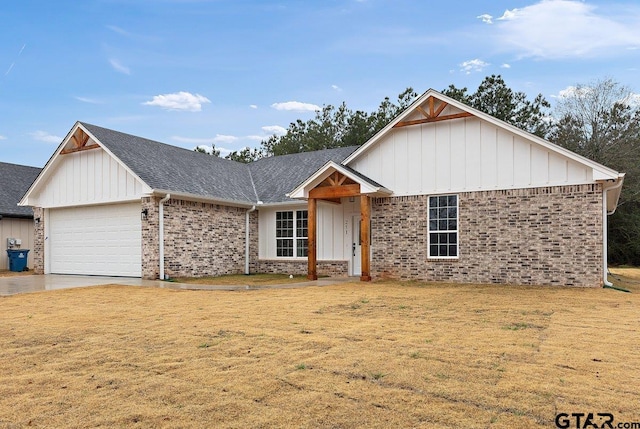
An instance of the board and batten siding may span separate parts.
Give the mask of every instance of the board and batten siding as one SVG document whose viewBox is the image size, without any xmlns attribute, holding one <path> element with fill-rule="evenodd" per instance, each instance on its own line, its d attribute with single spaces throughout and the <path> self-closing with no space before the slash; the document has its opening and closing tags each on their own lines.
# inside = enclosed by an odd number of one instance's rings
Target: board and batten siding
<svg viewBox="0 0 640 429">
<path fill-rule="evenodd" d="M 333 204 L 320 201 L 317 206 L 317 260 L 348 260 L 351 249 L 351 215 L 359 215 L 359 198 L 355 198 L 355 202 L 349 202 L 347 198 L 343 198 L 341 204 Z M 307 259 L 305 258 L 276 258 L 276 245 L 275 220 L 277 211 L 296 210 L 307 210 L 307 204 L 299 205 L 272 207 L 264 207 L 259 209 L 259 259 L 266 259 Z"/>
<path fill-rule="evenodd" d="M 39 193 L 35 198 L 29 200 L 29 204 L 34 206 L 51 208 L 87 204 L 99 204 L 140 199 L 144 193 L 150 191 L 147 186 L 134 176 L 115 159 L 101 148 L 63 155 L 60 155 L 59 162 Z"/>
<path fill-rule="evenodd" d="M 24 219 L 3 217 L 0 221 L 0 242 L 2 246 L 2 251 L 0 251 L 0 269 L 9 269 L 9 264 L 6 249 L 8 238 L 13 238 L 20 239 L 22 243 L 20 247 L 22 249 L 29 249 L 30 251 L 28 255 L 27 266 L 32 270 L 34 266 L 33 262 L 34 246 L 34 219 Z"/>
<path fill-rule="evenodd" d="M 425 124 L 395 128 L 358 158 L 350 162 L 349 166 L 393 191 L 396 196 L 452 192 L 477 191 L 593 183 L 593 170 L 559 154 L 552 152 L 509 131 L 477 118 L 469 117 Z"/>
</svg>

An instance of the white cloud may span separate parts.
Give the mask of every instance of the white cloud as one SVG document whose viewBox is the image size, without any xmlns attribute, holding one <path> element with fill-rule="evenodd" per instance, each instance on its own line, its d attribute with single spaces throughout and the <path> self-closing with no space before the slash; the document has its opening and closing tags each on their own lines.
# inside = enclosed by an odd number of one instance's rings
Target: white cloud
<svg viewBox="0 0 640 429">
<path fill-rule="evenodd" d="M 278 136 L 286 134 L 287 130 L 287 129 L 281 126 L 277 125 L 272 125 L 270 126 L 265 126 L 261 127 L 262 130 L 267 133 L 271 135 L 278 135 Z"/>
<path fill-rule="evenodd" d="M 115 70 L 119 72 L 124 74 L 129 75 L 131 74 L 130 69 L 122 64 L 116 59 L 111 58 L 110 60 L 109 58 L 109 62 L 113 68 Z"/>
<path fill-rule="evenodd" d="M 473 60 L 466 61 L 460 64 L 461 70 L 463 72 L 466 74 L 470 74 L 473 72 L 480 72 L 486 67 L 490 64 L 483 61 L 479 59 L 471 59 Z"/>
<path fill-rule="evenodd" d="M 505 10 L 504 14 L 500 17 L 496 19 L 500 20 L 510 20 L 515 18 L 517 13 L 521 11 L 521 9 L 515 8 L 512 10 Z"/>
<path fill-rule="evenodd" d="M 493 24 L 493 19 L 492 15 L 487 14 L 483 14 L 476 17 L 476 18 L 480 19 L 485 23 L 489 24 Z"/>
<path fill-rule="evenodd" d="M 302 112 L 305 111 L 318 111 L 322 109 L 314 104 L 298 102 L 299 101 L 287 101 L 289 102 L 274 103 L 270 106 L 277 110 L 296 111 Z"/>
<path fill-rule="evenodd" d="M 15 61 L 11 63 L 9 67 L 6 71 L 4 75 L 5 76 L 7 76 L 11 71 L 15 65 Z M 18 53 L 17 58 L 19 58 L 26 47 L 26 42 L 21 48 Z"/>
<path fill-rule="evenodd" d="M 5 140 L 8 138 L 4 136 L 2 136 L 4 135 L 0 135 L 0 140 Z"/>
<path fill-rule="evenodd" d="M 214 138 L 193 138 L 178 136 L 171 136 L 171 139 L 180 142 L 184 143 L 197 144 L 204 144 L 202 145 L 210 144 L 214 142 Z"/>
<path fill-rule="evenodd" d="M 12 62 L 7 70 L 4 75 L 5 76 L 7 76 L 11 71 L 15 64 L 15 62 Z"/>
<path fill-rule="evenodd" d="M 34 139 L 48 143 L 59 143 L 62 141 L 62 137 L 56 136 L 48 133 L 44 131 L 38 130 L 39 131 L 31 132 L 30 134 Z"/>
<path fill-rule="evenodd" d="M 239 139 L 238 137 L 229 135 L 224 135 L 216 134 L 216 137 L 202 138 L 194 138 L 178 136 L 172 136 L 171 139 L 179 142 L 192 144 L 205 145 L 209 145 L 219 143 L 230 143 L 235 141 Z"/>
<path fill-rule="evenodd" d="M 75 96 L 74 98 L 79 101 L 86 103 L 93 104 L 102 104 L 102 102 L 98 100 L 84 97 L 79 96 Z"/>
<path fill-rule="evenodd" d="M 552 98 L 559 98 L 563 99 L 577 97 L 581 97 L 591 92 L 592 88 L 585 86 L 578 87 L 572 86 L 568 86 L 566 89 L 560 90 L 557 96 L 553 95 Z"/>
<path fill-rule="evenodd" d="M 622 102 L 632 108 L 640 108 L 640 94 L 634 93 L 630 93 Z"/>
<path fill-rule="evenodd" d="M 210 103 L 210 100 L 199 94 L 192 94 L 188 92 L 181 91 L 176 93 L 158 95 L 153 97 L 153 100 L 142 103 L 144 105 L 158 106 L 166 110 L 175 111 L 175 110 L 197 112 L 202 110 L 202 103 Z"/>
<path fill-rule="evenodd" d="M 511 68 L 511 65 L 507 63 L 503 63 L 500 67 L 502 68 L 509 69 Z"/>
<path fill-rule="evenodd" d="M 640 18 L 640 9 L 628 9 L 624 14 L 612 15 L 612 8 L 600 8 L 582 1 L 572 0 L 543 0 L 529 6 L 505 11 L 492 27 L 499 48 L 517 53 L 520 58 L 528 57 L 546 59 L 593 57 L 602 53 L 612 53 L 616 48 L 626 52 L 628 48 L 640 46 L 640 33 L 637 29 Z"/>
<path fill-rule="evenodd" d="M 248 106 L 252 109 L 258 109 L 258 106 L 254 104 L 252 104 Z"/>
<path fill-rule="evenodd" d="M 341 90 L 343 89 L 336 85 L 331 85 L 331 88 L 339 92 L 343 91 Z"/>
<path fill-rule="evenodd" d="M 595 90 L 591 87 L 587 86 L 581 86 L 577 87 L 573 86 L 569 86 L 564 89 L 559 91 L 557 95 L 551 95 L 552 98 L 566 99 L 573 98 L 580 98 L 585 97 L 592 93 Z M 640 94 L 631 92 L 630 93 L 617 101 L 628 106 L 632 108 L 640 108 Z"/>
<path fill-rule="evenodd" d="M 121 35 L 126 36 L 131 36 L 131 33 L 119 27 L 111 25 L 107 25 L 106 27 L 112 31 Z"/>
<path fill-rule="evenodd" d="M 235 141 L 238 140 L 238 137 L 230 135 L 224 135 L 216 134 L 216 135 L 213 139 L 214 144 L 215 143 L 230 143 Z"/>
</svg>

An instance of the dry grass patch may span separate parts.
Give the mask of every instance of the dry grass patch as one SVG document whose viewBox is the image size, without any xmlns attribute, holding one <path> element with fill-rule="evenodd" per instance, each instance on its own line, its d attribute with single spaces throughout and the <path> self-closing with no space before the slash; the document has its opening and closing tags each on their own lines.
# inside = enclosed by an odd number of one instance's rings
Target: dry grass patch
<svg viewBox="0 0 640 429">
<path fill-rule="evenodd" d="M 280 284 L 287 284 L 304 282 L 308 281 L 307 276 L 297 275 L 291 276 L 283 274 L 253 274 L 249 275 L 239 274 L 234 275 L 228 275 L 212 277 L 198 277 L 194 278 L 184 277 L 177 278 L 170 280 L 179 283 L 207 285 L 239 285 L 264 286 Z"/>
<path fill-rule="evenodd" d="M 0 270 L 0 277 L 9 277 L 22 276 L 33 275 L 33 271 L 28 271 L 16 272 L 8 270 Z"/>
<path fill-rule="evenodd" d="M 604 289 L 381 283 L 355 283 L 324 287 L 239 291 L 189 291 L 111 286 L 0 297 L 0 427 L 226 427 L 230 428 L 315 427 L 533 428 L 554 426 L 553 419 L 558 412 L 612 412 L 618 421 L 640 421 L 640 401 L 636 388 L 640 384 L 639 285 L 629 283 L 632 294 Z"/>
</svg>

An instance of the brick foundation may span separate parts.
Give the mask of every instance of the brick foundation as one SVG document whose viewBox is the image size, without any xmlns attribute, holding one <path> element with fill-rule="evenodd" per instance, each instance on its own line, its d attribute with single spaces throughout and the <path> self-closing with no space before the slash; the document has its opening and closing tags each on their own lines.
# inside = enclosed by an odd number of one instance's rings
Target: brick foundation
<svg viewBox="0 0 640 429">
<path fill-rule="evenodd" d="M 372 207 L 372 254 L 371 271 L 374 278 L 390 278 L 469 283 L 491 283 L 537 285 L 602 286 L 602 191 L 600 185 L 575 185 L 569 186 L 459 193 L 459 258 L 454 260 L 433 260 L 427 258 L 428 196 L 392 197 L 374 199 Z"/>
<path fill-rule="evenodd" d="M 258 261 L 258 272 L 265 273 L 291 274 L 296 275 L 307 275 L 308 271 L 308 264 L 307 260 L 280 260 L 267 259 Z M 348 261 L 336 260 L 323 260 L 317 262 L 317 272 L 319 276 L 344 277 L 348 277 Z"/>
</svg>

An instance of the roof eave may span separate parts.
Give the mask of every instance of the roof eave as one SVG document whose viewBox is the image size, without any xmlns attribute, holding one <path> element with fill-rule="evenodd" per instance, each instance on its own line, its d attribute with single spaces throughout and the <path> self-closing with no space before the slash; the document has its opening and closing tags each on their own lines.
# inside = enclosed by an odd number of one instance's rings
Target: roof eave
<svg viewBox="0 0 640 429">
<path fill-rule="evenodd" d="M 25 219 L 32 219 L 35 217 L 32 215 L 22 214 L 8 213 L 4 213 L 0 212 L 0 217 L 3 218 Z"/>
<path fill-rule="evenodd" d="M 243 201 L 209 196 L 168 190 L 162 189 L 153 189 L 149 195 L 163 197 L 169 194 L 171 198 L 187 200 L 221 205 L 244 208 L 251 208 L 256 205 L 262 205 L 255 202 Z"/>
</svg>

